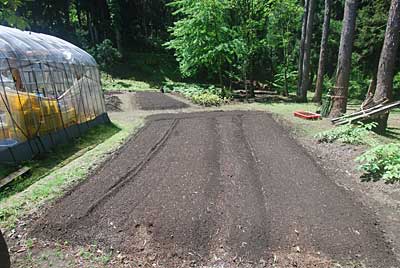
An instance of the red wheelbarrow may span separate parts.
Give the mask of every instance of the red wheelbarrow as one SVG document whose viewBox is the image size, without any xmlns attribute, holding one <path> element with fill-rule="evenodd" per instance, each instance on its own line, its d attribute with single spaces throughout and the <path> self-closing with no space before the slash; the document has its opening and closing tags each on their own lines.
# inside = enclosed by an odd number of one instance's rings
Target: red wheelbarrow
<svg viewBox="0 0 400 268">
<path fill-rule="evenodd" d="M 294 116 L 307 120 L 317 120 L 321 119 L 321 115 L 316 113 L 304 111 L 296 111 L 295 113 L 294 111 Z"/>
</svg>

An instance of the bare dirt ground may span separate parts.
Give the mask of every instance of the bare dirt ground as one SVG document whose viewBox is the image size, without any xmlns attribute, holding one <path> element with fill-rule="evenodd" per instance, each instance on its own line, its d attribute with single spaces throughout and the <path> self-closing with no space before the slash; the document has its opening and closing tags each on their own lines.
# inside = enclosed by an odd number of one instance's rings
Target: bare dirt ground
<svg viewBox="0 0 400 268">
<path fill-rule="evenodd" d="M 348 267 L 394 268 L 400 266 L 377 224 L 375 213 L 352 197 L 351 192 L 335 184 L 301 146 L 268 114 L 260 112 L 243 112 L 236 111 L 181 114 L 162 114 L 149 117 L 146 126 L 117 153 L 90 177 L 53 204 L 32 226 L 31 236 L 45 240 L 66 241 L 78 245 L 99 244 L 102 248 L 121 251 L 134 267 L 146 266 L 163 267 Z"/>
<path fill-rule="evenodd" d="M 146 91 L 148 92 L 137 92 L 136 95 L 136 101 L 141 109 L 144 110 L 157 110 L 178 109 L 187 108 L 188 106 L 187 104 L 170 97 L 160 92 L 150 92 Z"/>
</svg>

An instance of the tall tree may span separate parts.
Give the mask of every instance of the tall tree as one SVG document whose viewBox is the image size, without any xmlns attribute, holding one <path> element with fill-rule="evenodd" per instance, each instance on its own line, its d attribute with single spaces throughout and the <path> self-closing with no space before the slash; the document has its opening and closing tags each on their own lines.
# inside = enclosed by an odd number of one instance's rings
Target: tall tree
<svg viewBox="0 0 400 268">
<path fill-rule="evenodd" d="M 304 13 L 302 21 L 302 27 L 300 45 L 299 55 L 298 70 L 298 74 L 299 78 L 298 79 L 297 92 L 297 96 L 301 96 L 301 88 L 303 77 L 303 69 L 304 51 L 305 39 L 306 37 L 307 25 L 309 6 L 309 1 L 311 0 L 305 0 L 304 5 Z"/>
<path fill-rule="evenodd" d="M 327 54 L 328 45 L 328 41 L 330 25 L 330 21 L 331 9 L 332 0 L 325 0 L 325 8 L 323 28 L 321 43 L 319 60 L 319 64 L 317 78 L 315 93 L 315 95 L 313 99 L 314 102 L 320 103 L 321 101 L 322 96 L 323 80 L 324 82 L 325 69 Z"/>
<path fill-rule="evenodd" d="M 122 21 L 121 8 L 121 4 L 119 0 L 107 0 L 107 2 L 110 13 L 111 22 L 115 32 L 115 37 L 118 51 L 122 54 L 122 46 L 121 35 Z"/>
<path fill-rule="evenodd" d="M 301 24 L 300 19 L 303 14 L 302 7 L 298 4 L 298 0 L 287 0 L 285 1 L 277 1 L 274 5 L 272 12 L 268 19 L 267 38 L 269 45 L 268 49 L 270 50 L 271 54 L 272 65 L 276 71 L 274 77 L 273 86 L 279 90 L 283 96 L 289 96 L 289 87 L 296 88 L 296 79 L 298 79 L 296 70 L 297 44 L 297 32 L 292 30 L 298 28 Z"/>
<path fill-rule="evenodd" d="M 378 69 L 377 78 L 377 83 L 376 90 L 374 96 L 374 103 L 379 103 L 385 100 L 392 100 L 393 80 L 395 67 L 396 57 L 399 48 L 400 42 L 400 4 L 399 0 L 392 0 L 390 9 L 388 19 L 385 36 L 385 39 L 380 58 Z M 378 130 L 382 130 L 386 129 L 388 117 L 389 113 L 379 117 L 377 121 L 378 123 Z"/>
<path fill-rule="evenodd" d="M 336 78 L 336 83 L 334 89 L 333 104 L 330 116 L 335 117 L 340 115 L 346 112 L 347 106 L 348 91 L 350 76 L 352 51 L 356 24 L 357 7 L 360 0 L 346 0 L 345 5 L 343 22 L 339 52 L 337 69 Z"/>
<path fill-rule="evenodd" d="M 304 44 L 303 64 L 302 71 L 302 78 L 300 90 L 300 95 L 297 96 L 300 101 L 307 102 L 307 91 L 310 84 L 310 73 L 311 51 L 312 32 L 313 26 L 313 20 L 315 8 L 315 0 L 309 0 L 308 7 L 308 13 L 307 17 L 306 30 Z"/>
</svg>

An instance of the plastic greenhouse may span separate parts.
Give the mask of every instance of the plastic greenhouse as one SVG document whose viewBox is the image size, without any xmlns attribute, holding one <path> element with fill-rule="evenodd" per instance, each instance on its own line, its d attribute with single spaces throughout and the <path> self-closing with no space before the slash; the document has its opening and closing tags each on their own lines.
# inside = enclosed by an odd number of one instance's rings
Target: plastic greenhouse
<svg viewBox="0 0 400 268">
<path fill-rule="evenodd" d="M 22 31 L 0 25 L 0 163 L 16 163 L 33 158 L 37 154 L 50 151 L 51 148 L 58 144 L 67 142 L 71 139 L 80 135 L 92 126 L 109 121 L 105 108 L 104 98 L 102 93 L 99 73 L 96 62 L 90 55 L 81 49 L 65 41 L 55 37 L 38 33 Z"/>
</svg>

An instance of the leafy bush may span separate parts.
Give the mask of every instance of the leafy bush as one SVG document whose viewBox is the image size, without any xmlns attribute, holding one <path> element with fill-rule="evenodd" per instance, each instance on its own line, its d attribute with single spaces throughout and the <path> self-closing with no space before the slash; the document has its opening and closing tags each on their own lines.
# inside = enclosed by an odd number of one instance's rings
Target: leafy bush
<svg viewBox="0 0 400 268">
<path fill-rule="evenodd" d="M 353 99 L 357 99 L 362 100 L 365 98 L 369 85 L 370 81 L 370 77 L 365 75 L 365 74 L 361 68 L 357 65 L 356 65 L 351 69 L 351 73 L 349 89 L 349 97 Z M 360 62 L 360 56 L 355 53 L 355 54 L 352 55 L 352 61 L 355 62 Z"/>
<path fill-rule="evenodd" d="M 186 97 L 190 99 L 193 103 L 208 106 L 217 106 L 221 105 L 226 98 L 230 96 L 230 93 L 224 90 L 213 85 L 191 84 L 184 83 L 170 82 L 165 82 L 164 85 L 164 90 L 167 92 L 177 92 L 182 94 Z"/>
<path fill-rule="evenodd" d="M 381 178 L 385 180 L 385 182 L 389 183 L 400 182 L 400 144 L 393 144 L 379 145 L 369 150 L 355 160 L 361 163 L 359 169 L 366 173 L 364 177 L 377 180 Z"/>
<path fill-rule="evenodd" d="M 93 48 L 88 51 L 93 55 L 93 56 L 96 60 L 101 70 L 108 72 L 112 70 L 115 65 L 122 57 L 120 53 L 117 49 L 113 47 L 113 44 L 111 40 L 107 39 L 105 39 L 102 43 L 98 44 Z"/>
<path fill-rule="evenodd" d="M 325 131 L 315 135 L 319 142 L 323 142 L 330 143 L 337 141 L 348 144 L 371 144 L 372 141 L 370 137 L 371 133 L 370 131 L 376 126 L 376 123 L 372 123 L 366 124 L 360 123 L 357 126 L 350 124 L 345 125 L 334 128 L 330 130 Z"/>
<path fill-rule="evenodd" d="M 223 100 L 222 98 L 215 94 L 207 92 L 203 93 L 195 94 L 191 97 L 191 99 L 193 103 L 209 107 L 210 106 L 218 106 L 222 104 Z"/>
<path fill-rule="evenodd" d="M 398 73 L 394 76 L 393 87 L 393 91 L 395 99 L 400 99 L 400 73 Z"/>
<path fill-rule="evenodd" d="M 288 91 L 289 92 L 293 91 L 296 87 L 298 72 L 297 70 L 289 71 L 285 74 L 285 70 L 283 66 L 278 66 L 278 72 L 274 75 L 274 79 L 272 85 L 273 87 L 277 89 L 280 93 L 285 92 L 285 87 L 287 87 Z M 286 75 L 286 80 L 285 78 Z"/>
</svg>

